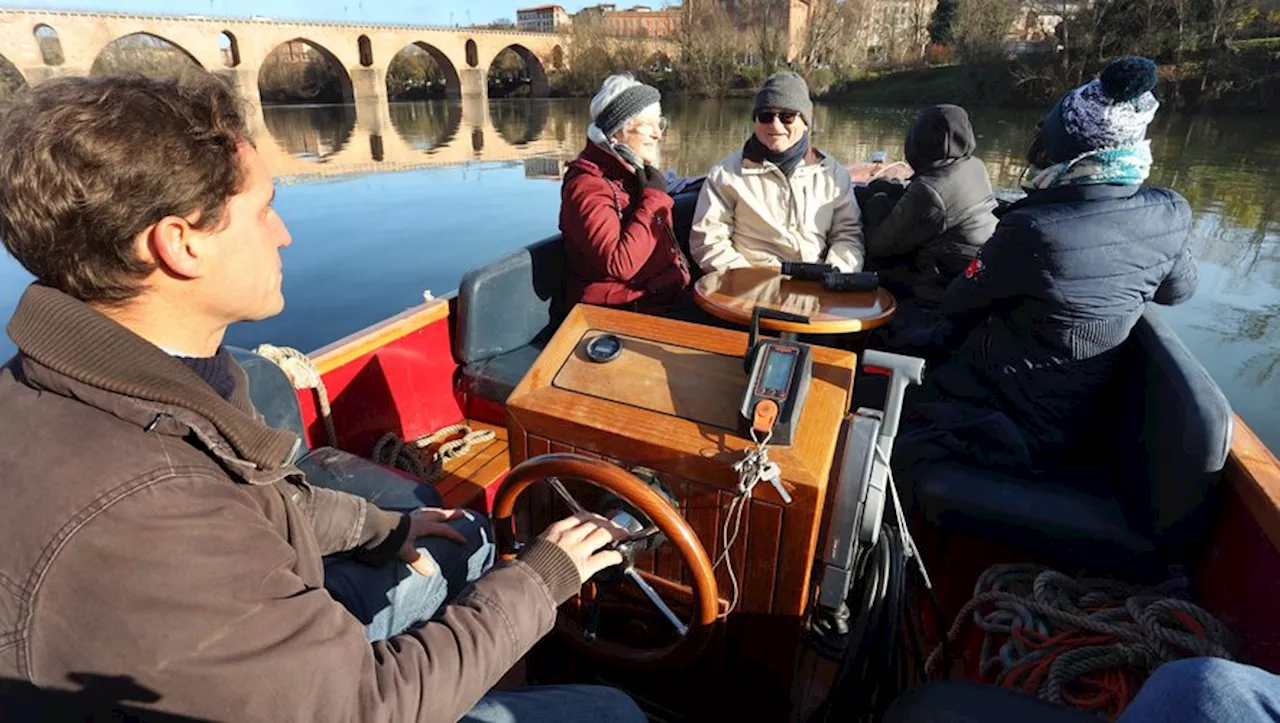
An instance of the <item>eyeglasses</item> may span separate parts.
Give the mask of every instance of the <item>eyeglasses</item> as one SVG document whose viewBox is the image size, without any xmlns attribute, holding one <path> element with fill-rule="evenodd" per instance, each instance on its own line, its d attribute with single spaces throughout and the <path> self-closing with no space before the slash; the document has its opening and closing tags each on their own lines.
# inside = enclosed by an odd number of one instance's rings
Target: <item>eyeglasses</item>
<svg viewBox="0 0 1280 723">
<path fill-rule="evenodd" d="M 776 116 L 785 125 L 789 125 L 794 122 L 799 114 L 794 112 L 786 111 L 769 111 L 760 111 L 754 114 L 755 121 L 762 124 L 772 124 Z"/>
<path fill-rule="evenodd" d="M 669 120 L 665 117 L 659 117 L 656 122 L 649 119 L 643 120 L 635 124 L 631 129 L 632 131 L 639 132 L 643 129 L 655 129 L 660 133 L 665 133 L 669 126 Z"/>
</svg>

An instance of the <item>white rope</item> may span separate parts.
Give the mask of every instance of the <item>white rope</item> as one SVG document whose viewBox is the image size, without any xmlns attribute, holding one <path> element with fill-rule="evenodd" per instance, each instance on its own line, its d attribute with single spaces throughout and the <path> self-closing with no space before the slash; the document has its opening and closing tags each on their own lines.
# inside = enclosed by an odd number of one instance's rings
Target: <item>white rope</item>
<svg viewBox="0 0 1280 723">
<path fill-rule="evenodd" d="M 336 432 L 330 406 L 330 401 L 328 393 L 320 373 L 308 356 L 295 348 L 277 346 L 269 344 L 260 344 L 253 352 L 265 358 L 278 366 L 286 375 L 295 389 L 314 389 L 317 397 L 320 415 L 325 426 L 329 445 L 337 448 Z"/>
</svg>

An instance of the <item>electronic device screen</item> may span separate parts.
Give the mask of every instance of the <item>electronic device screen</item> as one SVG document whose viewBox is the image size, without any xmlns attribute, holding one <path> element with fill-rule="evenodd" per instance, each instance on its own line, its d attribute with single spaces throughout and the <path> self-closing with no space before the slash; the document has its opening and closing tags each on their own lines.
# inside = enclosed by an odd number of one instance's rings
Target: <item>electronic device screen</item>
<svg viewBox="0 0 1280 723">
<path fill-rule="evenodd" d="M 765 360 L 765 368 L 761 376 L 759 394 L 767 396 L 782 397 L 786 395 L 788 386 L 798 354 L 794 351 L 770 348 Z"/>
<path fill-rule="evenodd" d="M 621 341 L 617 336 L 610 334 L 606 334 L 597 337 L 590 342 L 587 347 L 587 355 L 592 361 L 601 362 L 606 362 L 611 360 L 619 354 L 621 349 Z"/>
</svg>

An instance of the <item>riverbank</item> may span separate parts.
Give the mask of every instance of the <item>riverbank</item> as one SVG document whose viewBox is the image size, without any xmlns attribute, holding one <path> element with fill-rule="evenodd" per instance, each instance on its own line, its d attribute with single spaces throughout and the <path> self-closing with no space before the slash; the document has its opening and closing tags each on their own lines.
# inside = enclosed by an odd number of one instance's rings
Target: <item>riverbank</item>
<svg viewBox="0 0 1280 723">
<path fill-rule="evenodd" d="M 818 99 L 833 103 L 861 103 L 877 105 L 918 105 L 939 103 L 1016 108 L 1042 108 L 1054 101 L 1073 86 L 1058 80 L 1051 59 L 1042 57 L 988 65 L 948 65 L 873 74 L 836 83 Z M 1226 60 L 1188 60 L 1179 65 L 1163 64 L 1159 66 L 1160 82 L 1157 93 L 1166 108 L 1217 113 L 1264 113 L 1280 110 L 1280 54 L 1276 38 L 1263 41 L 1244 41 L 1233 45 Z"/>
</svg>

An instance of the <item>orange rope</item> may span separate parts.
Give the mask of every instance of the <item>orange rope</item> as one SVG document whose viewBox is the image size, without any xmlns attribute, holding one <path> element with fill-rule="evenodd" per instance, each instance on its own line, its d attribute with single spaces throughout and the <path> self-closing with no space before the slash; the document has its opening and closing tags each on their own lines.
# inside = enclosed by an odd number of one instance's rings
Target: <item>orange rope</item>
<svg viewBox="0 0 1280 723">
<path fill-rule="evenodd" d="M 1054 663 L 1065 652 L 1079 648 L 1112 644 L 1118 642 L 1113 636 L 1085 634 L 1078 629 L 1068 629 L 1050 636 L 1015 625 L 1010 634 L 1030 650 L 1046 651 L 1042 655 L 1032 656 L 1014 665 L 1005 676 L 1002 686 L 1035 696 Z M 1073 682 L 1073 687 L 1063 691 L 1063 702 L 1082 710 L 1105 713 L 1110 720 L 1116 720 L 1135 694 L 1129 672 L 1117 669 L 1112 669 L 1082 676 Z"/>
</svg>

